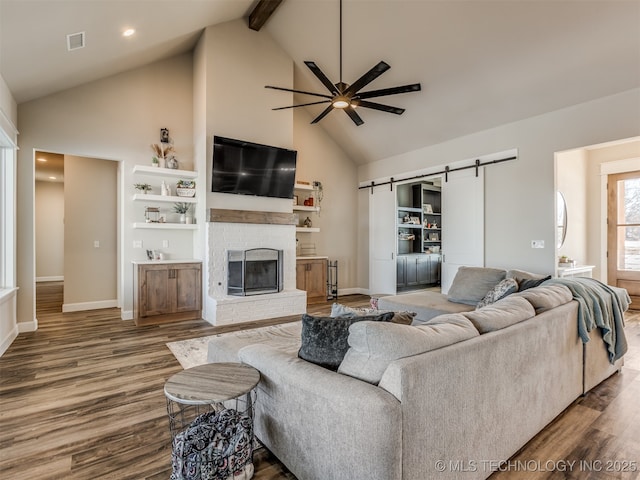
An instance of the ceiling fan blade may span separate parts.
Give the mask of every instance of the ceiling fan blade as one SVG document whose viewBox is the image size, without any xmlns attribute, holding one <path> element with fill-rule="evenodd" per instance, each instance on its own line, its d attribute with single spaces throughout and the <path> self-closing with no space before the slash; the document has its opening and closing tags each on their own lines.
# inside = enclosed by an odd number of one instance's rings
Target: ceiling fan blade
<svg viewBox="0 0 640 480">
<path fill-rule="evenodd" d="M 418 83 L 414 84 L 401 86 L 383 89 L 358 93 L 356 97 L 363 99 L 405 93 L 420 91 L 422 86 Z"/>
<path fill-rule="evenodd" d="M 389 113 L 400 115 L 404 113 L 405 109 L 386 105 L 367 101 L 361 101 L 357 102 L 358 107 L 363 107 L 377 110 Z"/>
<path fill-rule="evenodd" d="M 314 74 L 333 95 L 337 95 L 339 93 L 336 87 L 326 76 L 314 62 L 310 61 L 306 61 L 304 62 L 307 66 Z"/>
<path fill-rule="evenodd" d="M 271 110 L 280 110 L 292 108 L 314 105 L 319 104 L 328 103 L 331 101 L 329 100 L 324 100 L 322 101 L 314 102 L 289 106 L 283 107 L 274 108 Z"/>
<path fill-rule="evenodd" d="M 358 114 L 353 108 L 353 107 L 349 106 L 349 107 L 344 108 L 345 113 L 349 116 L 354 123 L 358 126 L 362 125 L 364 122 Z"/>
<path fill-rule="evenodd" d="M 332 96 L 310 92 L 293 89 L 283 88 L 284 87 L 269 86 L 265 86 L 265 88 L 273 89 L 283 91 L 296 93 L 310 95 L 317 96 L 329 99 L 333 98 L 332 97 Z"/>
<path fill-rule="evenodd" d="M 381 61 L 375 66 L 357 80 L 352 84 L 350 86 L 344 94 L 348 96 L 350 95 L 352 96 L 362 88 L 374 80 L 383 73 L 390 69 L 389 65 L 383 61 Z"/>
<path fill-rule="evenodd" d="M 313 124 L 317 123 L 335 108 L 331 105 L 330 105 L 319 115 L 310 123 Z"/>
</svg>

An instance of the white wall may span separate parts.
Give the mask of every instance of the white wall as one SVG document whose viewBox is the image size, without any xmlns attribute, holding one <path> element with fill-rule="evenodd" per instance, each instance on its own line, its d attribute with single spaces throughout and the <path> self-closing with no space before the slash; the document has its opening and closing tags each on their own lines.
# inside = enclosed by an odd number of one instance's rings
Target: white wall
<svg viewBox="0 0 640 480">
<path fill-rule="evenodd" d="M 36 237 L 36 281 L 62 280 L 64 276 L 64 184 L 60 182 L 36 181 L 35 185 Z"/>
<path fill-rule="evenodd" d="M 485 229 L 485 262 L 487 266 L 516 267 L 538 272 L 553 272 L 555 267 L 554 152 L 635 136 L 640 132 L 640 88 L 516 122 L 359 167 L 358 180 L 365 183 L 371 180 L 392 177 L 399 178 L 404 173 L 432 166 L 442 166 L 481 155 L 518 148 L 519 159 L 486 168 Z M 358 265 L 362 272 L 368 260 L 368 252 L 360 242 Z M 531 249 L 530 244 L 533 239 L 545 241 L 545 249 Z M 367 203 L 366 195 L 360 195 L 360 201 Z"/>
<path fill-rule="evenodd" d="M 133 222 L 142 220 L 130 200 L 135 192 L 132 184 L 141 181 L 131 175 L 134 164 L 149 164 L 151 157 L 150 144 L 159 142 L 159 128 L 168 127 L 176 148 L 177 156 L 185 169 L 193 168 L 193 115 L 192 110 L 193 92 L 192 59 L 190 54 L 185 54 L 19 105 L 20 150 L 18 160 L 18 235 L 21 247 L 18 253 L 18 322 L 33 322 L 35 317 L 34 288 L 35 267 L 34 262 L 34 149 L 79 156 L 122 161 L 121 178 L 121 221 L 124 228 L 122 234 L 121 278 L 123 315 L 131 315 L 133 310 L 133 268 L 130 261 L 145 259 L 145 249 L 161 248 L 163 237 L 150 230 L 133 230 L 130 226 Z M 170 237 L 170 249 L 163 249 L 171 256 L 186 258 L 193 257 L 193 236 L 186 232 L 179 232 L 186 235 Z M 143 240 L 143 248 L 133 250 L 132 240 Z"/>
<path fill-rule="evenodd" d="M 556 178 L 556 189 L 563 194 L 567 208 L 567 228 L 565 241 L 562 247 L 558 249 L 556 257 L 564 255 L 582 265 L 587 265 L 587 247 L 588 243 L 587 234 L 587 156 L 583 148 L 566 152 L 562 152 L 557 155 Z"/>
</svg>

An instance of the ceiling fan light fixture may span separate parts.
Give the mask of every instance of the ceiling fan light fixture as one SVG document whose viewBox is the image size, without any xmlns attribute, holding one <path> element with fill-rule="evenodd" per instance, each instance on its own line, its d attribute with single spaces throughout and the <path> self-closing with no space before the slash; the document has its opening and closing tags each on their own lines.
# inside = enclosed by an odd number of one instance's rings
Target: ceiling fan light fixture
<svg viewBox="0 0 640 480">
<path fill-rule="evenodd" d="M 348 107 L 351 103 L 347 97 L 343 96 L 338 96 L 333 100 L 332 101 L 332 106 L 335 108 L 343 109 Z"/>
</svg>

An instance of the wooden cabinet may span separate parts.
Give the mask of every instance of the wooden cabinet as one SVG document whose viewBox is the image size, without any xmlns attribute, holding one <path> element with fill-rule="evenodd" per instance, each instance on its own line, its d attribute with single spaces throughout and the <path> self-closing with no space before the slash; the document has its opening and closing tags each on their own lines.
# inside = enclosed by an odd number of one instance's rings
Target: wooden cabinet
<svg viewBox="0 0 640 480">
<path fill-rule="evenodd" d="M 327 298 L 327 259 L 297 259 L 296 266 L 296 289 L 307 291 L 307 304 L 319 303 L 326 302 Z"/>
<path fill-rule="evenodd" d="M 407 255 L 399 255 L 397 258 L 397 286 L 398 288 L 434 285 L 438 284 L 440 280 L 440 263 L 441 259 L 440 255 L 434 254 L 411 254 Z"/>
<path fill-rule="evenodd" d="M 202 277 L 201 262 L 186 262 L 184 263 L 141 263 L 136 266 L 135 284 L 134 317 L 137 325 L 143 325 L 201 318 L 202 290 Z"/>
</svg>

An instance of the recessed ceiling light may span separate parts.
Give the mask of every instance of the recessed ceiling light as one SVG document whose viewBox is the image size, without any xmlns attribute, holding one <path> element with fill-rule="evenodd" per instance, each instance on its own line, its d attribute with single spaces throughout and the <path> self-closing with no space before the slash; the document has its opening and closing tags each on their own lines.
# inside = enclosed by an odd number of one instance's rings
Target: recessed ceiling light
<svg viewBox="0 0 640 480">
<path fill-rule="evenodd" d="M 56 180 L 56 177 L 54 176 L 49 176 L 48 178 L 52 180 Z"/>
<path fill-rule="evenodd" d="M 122 35 L 125 37 L 129 37 L 135 34 L 135 29 L 129 28 L 124 31 Z"/>
<path fill-rule="evenodd" d="M 45 158 L 37 158 L 37 161 L 40 162 L 47 162 L 47 159 Z"/>
</svg>

